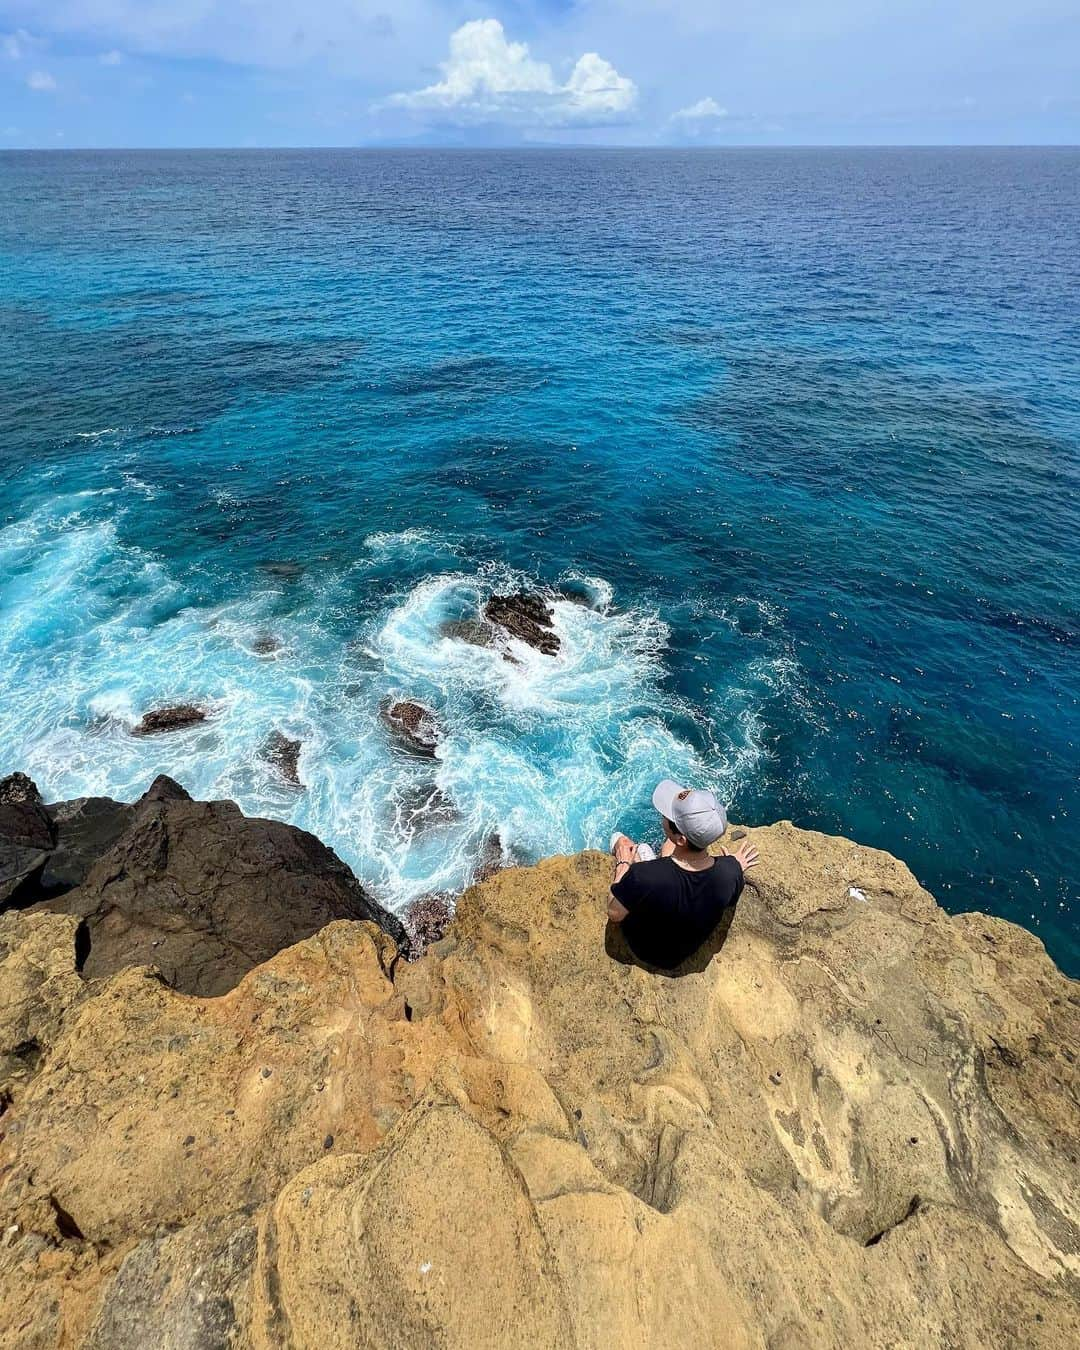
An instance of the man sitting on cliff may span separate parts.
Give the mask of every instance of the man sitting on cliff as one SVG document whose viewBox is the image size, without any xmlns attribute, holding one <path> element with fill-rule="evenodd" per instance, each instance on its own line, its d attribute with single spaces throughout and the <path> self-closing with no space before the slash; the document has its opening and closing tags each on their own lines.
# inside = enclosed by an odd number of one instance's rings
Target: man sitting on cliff
<svg viewBox="0 0 1080 1350">
<path fill-rule="evenodd" d="M 636 844 L 621 832 L 612 836 L 611 848 L 616 860 L 607 914 L 612 923 L 619 924 L 630 948 L 639 961 L 669 970 L 686 960 L 712 933 L 726 908 L 735 903 L 742 891 L 745 871 L 757 864 L 757 849 L 747 841 L 731 854 L 723 850 L 717 858 L 707 852 L 727 827 L 726 813 L 712 792 L 681 787 L 671 780 L 664 780 L 656 787 L 651 801 L 661 815 L 666 838 L 659 859 L 647 843 Z"/>
</svg>

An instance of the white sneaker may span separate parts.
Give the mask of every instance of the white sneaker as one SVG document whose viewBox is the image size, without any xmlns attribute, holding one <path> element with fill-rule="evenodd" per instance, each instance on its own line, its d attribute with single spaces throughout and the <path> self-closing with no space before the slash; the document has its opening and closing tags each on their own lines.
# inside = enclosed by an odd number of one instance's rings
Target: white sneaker
<svg viewBox="0 0 1080 1350">
<path fill-rule="evenodd" d="M 648 861 L 655 860 L 656 855 L 651 846 L 646 843 L 638 843 L 636 850 L 636 854 L 635 861 Z M 614 854 L 617 841 L 623 837 L 627 837 L 620 831 L 616 831 L 611 837 L 609 844 L 609 852 Z"/>
</svg>

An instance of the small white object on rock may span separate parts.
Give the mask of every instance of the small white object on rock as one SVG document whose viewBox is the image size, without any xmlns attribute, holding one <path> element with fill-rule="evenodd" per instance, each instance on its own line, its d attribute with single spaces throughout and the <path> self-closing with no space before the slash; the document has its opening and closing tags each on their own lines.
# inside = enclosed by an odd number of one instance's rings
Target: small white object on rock
<svg viewBox="0 0 1080 1350">
<path fill-rule="evenodd" d="M 867 902 L 867 898 L 864 892 L 860 889 L 856 887 L 850 887 L 848 893 L 850 897 L 863 902 Z"/>
<path fill-rule="evenodd" d="M 420 1264 L 418 1268 L 420 1273 L 425 1275 L 431 1271 L 432 1267 L 432 1262 L 425 1262 Z"/>
</svg>

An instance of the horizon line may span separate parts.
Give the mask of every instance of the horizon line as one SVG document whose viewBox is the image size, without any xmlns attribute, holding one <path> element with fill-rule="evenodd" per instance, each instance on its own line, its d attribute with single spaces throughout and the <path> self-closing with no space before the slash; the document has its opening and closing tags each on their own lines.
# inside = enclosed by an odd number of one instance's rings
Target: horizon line
<svg viewBox="0 0 1080 1350">
<path fill-rule="evenodd" d="M 667 143 L 579 144 L 568 142 L 504 144 L 426 144 L 411 142 L 367 144 L 151 145 L 42 145 L 0 146 L 0 154 L 23 153 L 145 153 L 221 151 L 243 153 L 282 151 L 371 152 L 394 151 L 485 152 L 602 151 L 609 152 L 646 150 L 709 153 L 736 150 L 780 150 L 993 149 L 1002 150 L 1047 149 L 1080 150 L 1080 142 L 1051 141 L 1045 142 L 956 142 L 940 141 L 882 142 L 792 142 L 774 143 L 736 142 L 720 145 L 699 145 Z"/>
</svg>

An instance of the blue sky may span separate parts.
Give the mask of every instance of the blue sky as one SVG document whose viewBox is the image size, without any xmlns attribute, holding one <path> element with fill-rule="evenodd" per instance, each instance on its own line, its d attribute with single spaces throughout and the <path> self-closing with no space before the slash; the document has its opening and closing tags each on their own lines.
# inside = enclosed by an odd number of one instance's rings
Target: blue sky
<svg viewBox="0 0 1080 1350">
<path fill-rule="evenodd" d="M 552 143 L 657 145 L 1009 143 L 1080 143 L 1080 3 L 1067 0 L 761 0 L 740 6 L 719 0 L 533 0 L 472 4 L 446 0 L 258 0 L 0 0 L 0 147 L 111 146 L 241 146 Z"/>
</svg>

